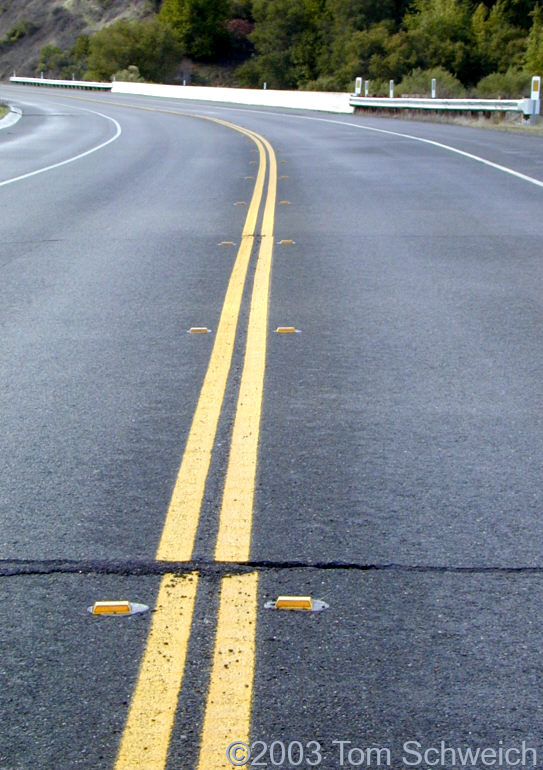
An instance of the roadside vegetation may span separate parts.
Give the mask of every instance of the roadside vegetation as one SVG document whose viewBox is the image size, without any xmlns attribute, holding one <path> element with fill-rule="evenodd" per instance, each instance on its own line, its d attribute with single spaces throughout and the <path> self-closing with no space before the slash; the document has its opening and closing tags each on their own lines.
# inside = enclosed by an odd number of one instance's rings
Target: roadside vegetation
<svg viewBox="0 0 543 770">
<path fill-rule="evenodd" d="M 1 103 L 0 104 L 0 119 L 2 119 L 9 111 L 9 107 Z"/>
<path fill-rule="evenodd" d="M 357 75 L 370 81 L 370 93 L 378 95 L 387 93 L 390 78 L 397 82 L 396 93 L 427 95 L 433 76 L 437 81 L 438 96 L 520 97 L 529 93 L 530 76 L 543 73 L 543 8 L 534 0 L 393 0 L 164 0 L 155 4 L 153 16 L 142 22 L 120 20 L 90 36 L 80 36 L 69 51 L 52 45 L 44 46 L 36 71 L 48 77 L 81 78 L 92 80 L 128 79 L 170 83 L 224 84 L 241 86 L 317 90 L 352 90 Z"/>
</svg>

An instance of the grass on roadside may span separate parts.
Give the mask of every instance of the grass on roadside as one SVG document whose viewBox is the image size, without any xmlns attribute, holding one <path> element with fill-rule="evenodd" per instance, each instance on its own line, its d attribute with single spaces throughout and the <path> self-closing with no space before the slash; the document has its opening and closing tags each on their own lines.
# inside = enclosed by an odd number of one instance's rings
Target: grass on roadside
<svg viewBox="0 0 543 770">
<path fill-rule="evenodd" d="M 9 107 L 1 103 L 0 104 L 0 119 L 2 119 L 9 111 Z"/>
</svg>

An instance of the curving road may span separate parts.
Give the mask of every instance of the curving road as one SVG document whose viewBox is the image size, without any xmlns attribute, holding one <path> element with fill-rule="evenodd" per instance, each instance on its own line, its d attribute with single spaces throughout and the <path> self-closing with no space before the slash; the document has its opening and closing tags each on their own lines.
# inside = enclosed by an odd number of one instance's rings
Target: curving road
<svg viewBox="0 0 543 770">
<path fill-rule="evenodd" d="M 520 134 L 433 124 L 92 94 L 2 86 L 0 98 L 23 109 L 22 119 L 0 131 L 0 389 L 2 480 L 0 491 L 0 714 L 0 770 L 210 770 L 232 767 L 225 750 L 234 740 L 252 745 L 254 767 L 534 767 L 543 761 L 539 622 L 543 597 L 543 416 L 543 262 L 543 138 Z M 109 598 L 144 603 L 153 611 L 128 617 L 93 617 L 86 607 Z M 309 595 L 330 605 L 323 613 L 268 610 L 264 604 L 282 595 Z M 208 327 L 208 334 L 187 333 L 191 327 Z M 275 333 L 277 327 L 294 327 L 299 333 Z M 231 757 L 244 763 L 244 747 Z"/>
</svg>

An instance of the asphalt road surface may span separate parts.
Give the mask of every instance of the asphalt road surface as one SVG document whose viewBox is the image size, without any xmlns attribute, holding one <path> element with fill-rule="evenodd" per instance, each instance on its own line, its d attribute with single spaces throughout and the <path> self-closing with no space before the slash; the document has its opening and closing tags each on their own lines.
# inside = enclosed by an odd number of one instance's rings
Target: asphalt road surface
<svg viewBox="0 0 543 770">
<path fill-rule="evenodd" d="M 245 108 L 103 94 L 3 86 L 0 98 L 23 109 L 20 121 L 0 130 L 0 455 L 2 459 L 0 553 L 0 770 L 217 770 L 234 767 L 421 767 L 542 767 L 543 761 L 542 685 L 543 543 L 543 138 L 516 133 L 373 118 Z M 309 596 L 328 605 L 321 612 L 269 609 L 279 595 Z M 143 603 L 150 611 L 112 617 L 88 613 L 95 601 Z"/>
</svg>

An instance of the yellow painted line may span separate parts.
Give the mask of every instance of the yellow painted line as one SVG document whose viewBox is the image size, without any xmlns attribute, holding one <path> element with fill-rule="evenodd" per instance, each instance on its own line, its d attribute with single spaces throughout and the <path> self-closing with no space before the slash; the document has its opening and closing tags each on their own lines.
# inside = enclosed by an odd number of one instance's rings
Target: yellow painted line
<svg viewBox="0 0 543 770">
<path fill-rule="evenodd" d="M 259 150 L 260 164 L 235 263 L 230 277 L 213 348 L 172 495 L 156 557 L 160 561 L 187 561 L 191 559 L 201 506 L 220 414 L 230 368 L 245 281 L 253 245 L 258 213 L 263 193 L 266 165 L 266 158 L 262 142 L 245 129 L 234 127 L 255 141 Z M 234 126 L 223 121 L 214 120 L 230 127 Z"/>
<path fill-rule="evenodd" d="M 178 702 L 178 695 L 184 671 L 198 581 L 198 575 L 193 573 L 180 577 L 167 574 L 162 579 L 145 652 L 141 665 L 136 689 L 133 695 L 114 770 L 163 770 L 166 764 L 169 741 Z"/>
<path fill-rule="evenodd" d="M 273 243 L 273 231 L 277 181 L 277 165 L 272 147 L 264 138 L 240 127 L 215 118 L 205 118 L 242 132 L 257 144 L 260 163 L 238 253 L 230 279 L 207 372 L 193 419 L 157 553 L 157 560 L 187 561 L 191 558 L 202 499 L 231 361 L 243 290 L 263 191 L 266 167 L 265 145 L 268 152 L 270 169 L 262 226 L 262 236 L 253 286 L 245 357 L 222 507 L 216 558 L 247 558 L 250 543 L 254 489 L 266 351 L 268 299 Z M 226 748 L 234 740 L 249 741 L 254 668 L 258 578 L 256 572 L 244 575 L 225 577 L 222 582 L 213 664 L 204 719 L 198 770 L 218 770 L 232 768 L 226 757 Z M 163 608 L 154 621 L 129 714 L 115 770 L 164 770 L 190 631 L 190 619 L 184 628 L 173 628 L 178 605 L 165 603 L 161 596 L 167 585 L 165 576 L 160 593 Z M 177 665 L 162 661 L 166 629 L 170 631 Z M 233 517 L 236 522 L 237 537 L 233 548 L 225 542 L 225 529 Z M 242 498 L 232 515 L 225 510 L 241 483 Z M 176 111 L 141 108 L 149 110 L 182 114 Z M 245 445 L 246 430 L 252 431 Z M 239 459 L 240 473 L 235 467 Z M 194 605 L 195 587 L 190 614 Z"/>
<path fill-rule="evenodd" d="M 249 557 L 253 514 L 253 505 L 266 355 L 269 293 L 273 246 L 274 217 L 277 187 L 277 166 L 275 154 L 269 142 L 261 136 L 269 157 L 269 174 L 267 192 L 262 224 L 262 235 L 252 292 L 245 355 L 224 489 L 215 555 L 217 561 L 245 562 Z"/>
<path fill-rule="evenodd" d="M 198 770 L 231 770 L 232 766 L 227 760 L 226 749 L 234 740 L 249 743 L 252 694 L 254 673 L 256 617 L 258 579 L 257 572 L 241 575 L 224 577 L 222 583 L 212 670 L 202 731 Z"/>
</svg>

